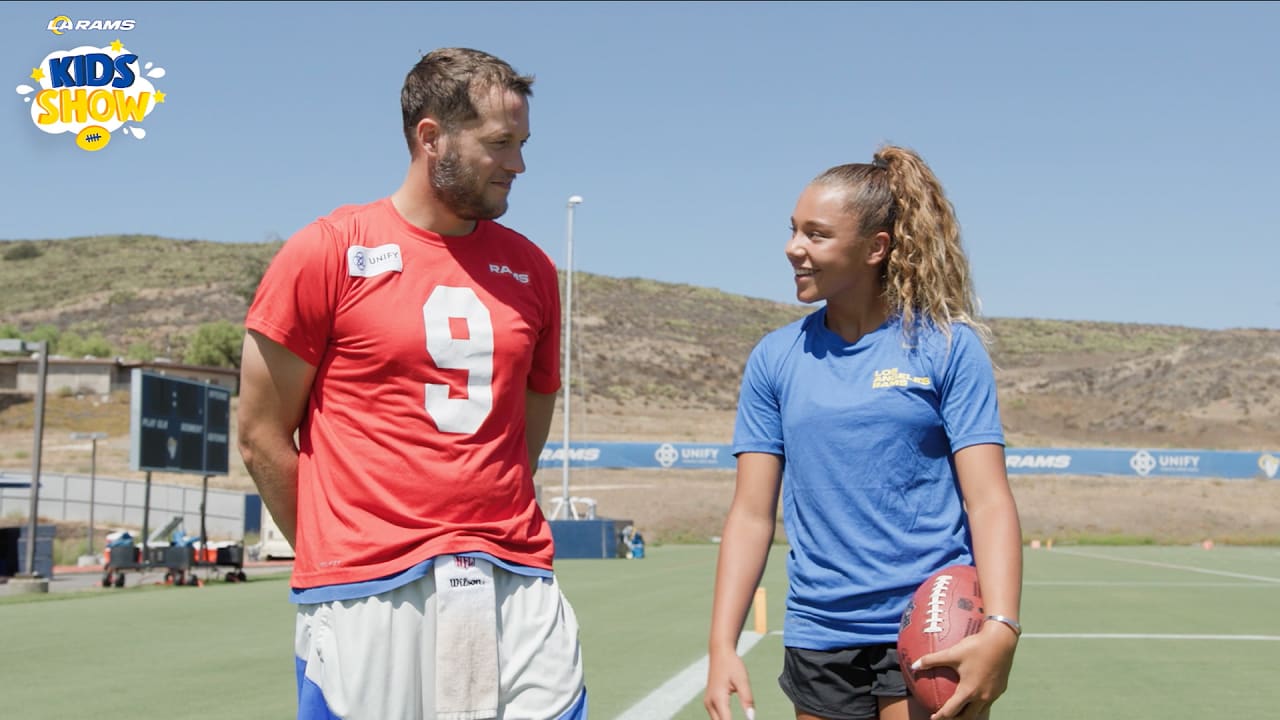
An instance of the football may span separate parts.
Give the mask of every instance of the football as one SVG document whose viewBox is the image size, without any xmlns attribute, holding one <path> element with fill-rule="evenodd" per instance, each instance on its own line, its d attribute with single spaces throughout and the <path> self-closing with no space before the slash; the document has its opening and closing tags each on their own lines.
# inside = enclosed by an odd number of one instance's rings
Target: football
<svg viewBox="0 0 1280 720">
<path fill-rule="evenodd" d="M 81 130 L 77 135 L 76 140 L 77 146 L 86 151 L 93 152 L 102 149 L 108 145 L 112 134 L 104 127 L 96 125 L 89 125 Z"/>
<path fill-rule="evenodd" d="M 902 615 L 897 645 L 900 664 L 908 689 L 929 712 L 936 712 L 955 692 L 959 677 L 952 667 L 938 667 L 913 673 L 910 669 L 912 663 L 924 655 L 954 646 L 964 638 L 979 631 L 986 618 L 976 568 L 966 565 L 954 565 L 936 572 L 919 586 Z"/>
</svg>

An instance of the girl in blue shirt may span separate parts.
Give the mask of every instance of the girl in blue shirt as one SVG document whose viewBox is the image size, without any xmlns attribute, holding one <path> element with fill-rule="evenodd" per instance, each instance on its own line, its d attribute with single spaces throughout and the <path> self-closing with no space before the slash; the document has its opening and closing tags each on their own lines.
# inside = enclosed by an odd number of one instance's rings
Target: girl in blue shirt
<svg viewBox="0 0 1280 720">
<path fill-rule="evenodd" d="M 982 719 L 1006 687 L 1018 637 L 1022 562 L 1020 525 L 1005 471 L 1004 444 L 992 367 L 953 208 L 931 170 L 914 151 L 884 147 L 870 164 L 842 164 L 823 173 L 807 186 L 797 202 L 786 252 L 801 303 L 826 302 L 813 314 L 768 334 L 752 351 L 743 375 L 734 439 L 738 483 L 723 533 L 713 608 L 706 707 L 712 720 L 731 720 L 730 695 L 736 691 L 749 718 L 755 713 L 747 671 L 735 649 L 753 593 L 762 575 L 773 536 L 779 496 L 789 546 L 782 688 L 795 705 L 797 720 L 922 720 L 931 716 L 908 695 L 895 650 L 900 617 L 915 589 L 932 573 L 952 564 L 976 564 L 989 618 L 980 631 L 952 648 L 920 658 L 919 669 L 951 665 L 960 675 L 958 690 L 932 718 Z"/>
</svg>

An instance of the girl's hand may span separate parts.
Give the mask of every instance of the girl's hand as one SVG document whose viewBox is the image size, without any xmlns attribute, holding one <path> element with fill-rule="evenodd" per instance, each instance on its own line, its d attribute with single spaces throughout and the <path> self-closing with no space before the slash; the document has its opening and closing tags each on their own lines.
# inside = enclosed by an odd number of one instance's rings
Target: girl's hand
<svg viewBox="0 0 1280 720">
<path fill-rule="evenodd" d="M 913 665 L 912 670 L 921 670 L 945 666 L 954 667 L 959 677 L 956 693 L 929 720 L 974 720 L 984 716 L 996 699 L 1005 692 L 1019 636 L 1003 623 L 988 621 L 977 634 L 967 637 L 952 647 L 923 656 Z"/>
</svg>

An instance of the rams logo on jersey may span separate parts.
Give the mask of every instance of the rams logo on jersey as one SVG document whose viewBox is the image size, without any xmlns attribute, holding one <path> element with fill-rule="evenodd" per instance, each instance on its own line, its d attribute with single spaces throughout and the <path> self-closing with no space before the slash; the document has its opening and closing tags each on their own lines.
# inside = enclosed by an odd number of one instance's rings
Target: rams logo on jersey
<svg viewBox="0 0 1280 720">
<path fill-rule="evenodd" d="M 489 267 L 490 272 L 502 275 L 510 275 L 522 284 L 528 284 L 530 276 L 526 273 L 519 273 L 514 271 L 506 265 L 490 264 Z"/>
</svg>

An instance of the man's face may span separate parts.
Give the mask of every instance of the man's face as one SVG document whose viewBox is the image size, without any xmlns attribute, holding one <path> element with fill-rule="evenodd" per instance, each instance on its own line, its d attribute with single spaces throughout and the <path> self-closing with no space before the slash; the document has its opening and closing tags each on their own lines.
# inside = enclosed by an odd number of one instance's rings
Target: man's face
<svg viewBox="0 0 1280 720">
<path fill-rule="evenodd" d="M 475 100 L 479 118 L 443 135 L 439 157 L 430 168 L 430 182 L 436 198 L 457 217 L 466 220 L 494 219 L 504 214 L 508 207 L 508 195 L 516 175 L 525 171 L 522 148 L 529 136 L 528 103 L 518 93 L 495 88 L 481 93 Z"/>
</svg>

